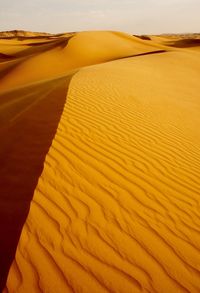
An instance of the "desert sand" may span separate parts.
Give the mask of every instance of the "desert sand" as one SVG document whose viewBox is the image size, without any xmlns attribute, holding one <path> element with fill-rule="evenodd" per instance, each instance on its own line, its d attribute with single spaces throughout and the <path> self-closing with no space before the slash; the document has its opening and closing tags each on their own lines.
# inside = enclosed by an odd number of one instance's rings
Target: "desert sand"
<svg viewBox="0 0 200 293">
<path fill-rule="evenodd" d="M 200 46 L 198 36 L 132 36 L 121 32 L 101 31 L 70 33 L 56 35 L 15 32 L 0 34 L 0 225 L 0 291 L 14 293 L 24 293 L 47 292 L 51 293 L 76 292 L 92 293 L 103 292 L 164 292 L 200 292 L 200 103 Z"/>
</svg>

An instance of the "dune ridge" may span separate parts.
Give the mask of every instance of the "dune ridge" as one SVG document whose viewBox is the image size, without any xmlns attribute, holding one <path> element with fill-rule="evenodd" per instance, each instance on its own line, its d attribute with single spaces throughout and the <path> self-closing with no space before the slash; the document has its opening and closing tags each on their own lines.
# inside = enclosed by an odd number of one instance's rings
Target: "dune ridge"
<svg viewBox="0 0 200 293">
<path fill-rule="evenodd" d="M 152 40 L 145 40 L 119 33 L 101 32 L 84 32 L 73 35 L 63 49 L 59 45 L 44 52 L 37 53 L 15 68 L 8 71 L 8 75 L 0 80 L 3 99 L 10 107 L 3 120 L 4 125 L 17 109 L 14 103 L 20 103 L 20 112 L 25 106 L 26 97 L 24 91 L 28 94 L 30 85 L 44 92 L 52 89 L 57 77 L 63 86 L 70 70 L 74 69 L 64 104 L 60 109 L 59 122 L 43 162 L 44 166 L 33 195 L 28 216 L 24 224 L 13 262 L 9 272 L 6 286 L 3 292 L 157 292 L 200 292 L 199 278 L 200 274 L 200 208 L 199 204 L 200 186 L 200 132 L 198 128 L 199 123 L 200 97 L 199 73 L 200 65 L 199 54 L 185 49 L 170 48 Z M 27 73 L 29 66 L 44 58 L 38 69 L 34 69 L 23 81 L 16 76 L 18 72 Z M 60 54 L 60 61 L 65 55 L 72 59 L 71 64 L 58 64 Z M 22 91 L 23 95 L 20 102 L 13 93 L 13 100 L 9 92 Z M 49 59 L 52 71 L 46 71 L 42 65 Z M 55 91 L 54 101 L 60 97 L 59 91 Z M 94 46 L 87 43 L 92 37 Z M 80 47 L 82 51 L 77 59 Z"/>
<path fill-rule="evenodd" d="M 28 214 L 31 200 L 39 177 L 42 171 L 44 159 L 54 137 L 66 97 L 67 87 L 71 77 L 66 77 L 44 83 L 36 84 L 3 93 L 0 94 L 0 137 L 1 141 L 0 150 L 0 192 L 1 196 L 0 203 L 0 228 L 2 235 L 0 238 L 0 292 L 5 285 L 7 274 L 15 254 L 17 244 L 20 236 L 21 230 Z"/>
<path fill-rule="evenodd" d="M 18 58 L 12 62 L 4 62 L 0 67 L 0 77 L 1 75 L 1 66 L 4 71 L 1 79 L 0 88 L 1 91 L 32 82 L 50 78 L 63 74 L 67 71 L 98 63 L 106 62 L 123 57 L 127 57 L 131 55 L 150 52 L 162 49 L 161 45 L 157 45 L 153 43 L 148 43 L 135 37 L 130 36 L 124 33 L 112 32 L 105 32 L 82 32 L 74 34 L 67 34 L 49 42 L 40 45 L 40 46 L 28 48 L 14 54 Z M 7 54 L 7 48 L 5 47 L 6 50 L 2 53 Z M 25 46 L 29 45 L 26 41 Z M 3 44 L 1 48 L 5 48 Z M 22 76 L 21 72 L 25 73 Z"/>
</svg>

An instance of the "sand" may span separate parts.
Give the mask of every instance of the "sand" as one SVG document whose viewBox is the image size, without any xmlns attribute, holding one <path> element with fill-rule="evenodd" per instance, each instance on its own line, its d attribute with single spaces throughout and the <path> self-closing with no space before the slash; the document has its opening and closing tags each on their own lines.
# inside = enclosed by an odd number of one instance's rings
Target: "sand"
<svg viewBox="0 0 200 293">
<path fill-rule="evenodd" d="M 83 32 L 56 36 L 52 39 L 48 37 L 22 40 L 16 39 L 0 40 L 1 61 L 0 66 L 0 112 L 1 116 L 0 141 L 1 182 L 0 187 L 1 240 L 0 258 L 3 262 L 1 284 L 4 293 L 45 292 L 55 293 L 72 292 L 200 292 L 200 128 L 200 85 L 199 81 L 200 59 L 199 50 L 166 44 L 166 39 L 154 36 L 147 40 L 116 32 Z M 9 61 L 4 55 L 8 55 L 13 58 Z"/>
</svg>

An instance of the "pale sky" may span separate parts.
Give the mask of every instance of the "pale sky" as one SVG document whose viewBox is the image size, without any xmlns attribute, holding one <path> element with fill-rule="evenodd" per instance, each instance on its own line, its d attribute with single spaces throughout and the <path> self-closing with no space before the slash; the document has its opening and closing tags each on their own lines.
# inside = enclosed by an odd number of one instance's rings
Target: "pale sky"
<svg viewBox="0 0 200 293">
<path fill-rule="evenodd" d="M 18 29 L 36 31 L 51 32 L 55 33 L 72 31 L 95 30 L 113 30 L 124 31 L 133 34 L 147 34 L 196 32 L 200 32 L 200 0 L 0 0 L 0 31 Z"/>
</svg>

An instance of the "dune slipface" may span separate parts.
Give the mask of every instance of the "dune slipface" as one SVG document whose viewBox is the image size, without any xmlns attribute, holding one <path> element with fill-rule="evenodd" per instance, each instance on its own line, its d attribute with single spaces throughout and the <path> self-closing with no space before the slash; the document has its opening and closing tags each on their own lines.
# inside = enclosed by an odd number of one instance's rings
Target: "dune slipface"
<svg viewBox="0 0 200 293">
<path fill-rule="evenodd" d="M 139 292 L 200 292 L 200 140 L 200 86 L 199 81 L 200 59 L 199 51 L 188 46 L 178 47 L 175 41 L 167 46 L 165 38 L 152 37 L 145 40 L 120 33 L 108 32 L 85 32 L 46 37 L 22 40 L 4 39 L 0 41 L 1 54 L 0 73 L 1 100 L 0 109 L 2 117 L 1 142 L 11 147 L 0 152 L 3 163 L 2 173 L 7 180 L 3 186 L 7 193 L 0 200 L 11 214 L 11 218 L 18 217 L 21 204 L 26 207 L 20 222 L 14 226 L 9 222 L 16 236 L 11 255 L 7 255 L 6 263 L 10 268 L 3 292 Z M 31 184 L 19 201 L 15 201 L 16 195 L 22 195 L 18 184 L 15 189 L 16 167 L 21 164 L 20 180 L 26 188 L 28 178 L 32 178 Z M 20 150 L 24 145 L 23 141 L 16 145 L 15 127 L 21 134 L 22 139 L 27 136 L 25 161 Z M 37 157 L 38 171 L 27 176 L 26 161 L 31 170 Z M 37 135 L 28 135 L 38 124 L 43 130 Z M 7 271 L 1 270 L 5 280 Z M 38 156 L 38 144 L 42 154 Z M 8 245 L 12 238 L 6 237 Z M 13 41 L 12 51 L 8 51 Z M 21 46 L 30 47 L 22 50 Z"/>
</svg>

